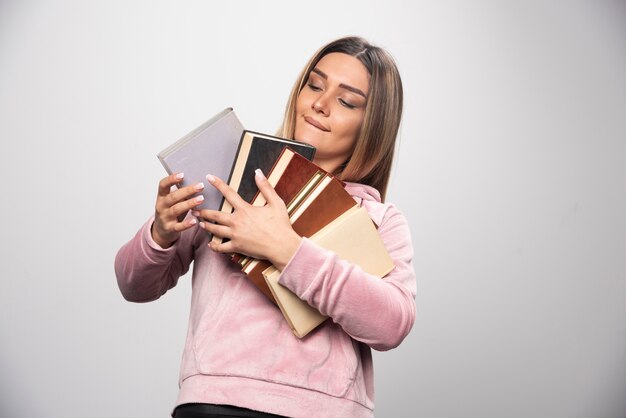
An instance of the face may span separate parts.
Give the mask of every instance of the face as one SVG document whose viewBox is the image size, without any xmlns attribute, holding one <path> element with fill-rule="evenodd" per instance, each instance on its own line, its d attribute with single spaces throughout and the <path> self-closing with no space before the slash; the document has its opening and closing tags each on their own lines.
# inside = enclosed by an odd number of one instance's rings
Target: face
<svg viewBox="0 0 626 418">
<path fill-rule="evenodd" d="M 357 58 L 341 53 L 331 53 L 324 56 L 311 72 L 305 85 L 297 98 L 296 107 L 295 139 L 317 147 L 314 162 L 327 171 L 332 173 L 349 158 L 352 153 L 364 119 L 370 76 L 364 65 Z"/>
</svg>

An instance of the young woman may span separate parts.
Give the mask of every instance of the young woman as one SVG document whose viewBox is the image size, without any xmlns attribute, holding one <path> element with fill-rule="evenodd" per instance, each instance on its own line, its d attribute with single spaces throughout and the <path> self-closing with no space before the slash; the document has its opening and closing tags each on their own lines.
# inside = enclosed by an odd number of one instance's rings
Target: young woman
<svg viewBox="0 0 626 418">
<path fill-rule="evenodd" d="M 261 173 L 257 171 L 256 182 L 269 204 L 263 207 L 251 207 L 221 180 L 208 173 L 208 185 L 200 184 L 170 191 L 184 176 L 177 173 L 160 180 L 155 214 L 139 231 L 134 238 L 121 248 L 114 262 L 119 286 L 126 300 L 143 302 L 157 299 L 175 285 L 194 260 L 190 320 L 180 373 L 180 390 L 174 414 L 176 418 L 228 416 L 373 417 L 374 406 L 373 367 L 370 349 L 388 350 L 397 346 L 408 334 L 414 322 L 416 288 L 410 232 L 405 217 L 392 205 L 384 202 L 402 110 L 402 84 L 393 59 L 385 51 L 357 37 L 341 38 L 321 48 L 309 61 L 292 90 L 279 135 L 314 145 L 317 149 L 314 162 L 346 182 L 346 190 L 367 210 L 396 266 L 384 279 L 373 277 L 292 231 L 285 206 Z M 235 252 L 269 260 L 282 271 L 279 282 L 331 319 L 303 339 L 295 338 L 278 308 L 252 285 L 225 254 Z M 236 210 L 231 214 L 194 209 L 200 202 L 193 196 L 204 187 L 216 187 Z M 207 232 L 230 239 L 224 244 L 210 245 Z"/>
</svg>

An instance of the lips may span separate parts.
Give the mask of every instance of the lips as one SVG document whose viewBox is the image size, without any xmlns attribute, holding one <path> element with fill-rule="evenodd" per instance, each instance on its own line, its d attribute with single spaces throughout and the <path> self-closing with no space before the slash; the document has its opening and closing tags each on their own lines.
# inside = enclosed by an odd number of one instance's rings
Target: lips
<svg viewBox="0 0 626 418">
<path fill-rule="evenodd" d="M 307 116 L 304 116 L 304 120 L 309 124 L 320 130 L 325 132 L 329 132 L 331 130 L 325 127 L 325 126 L 315 119 L 311 117 Z"/>
</svg>

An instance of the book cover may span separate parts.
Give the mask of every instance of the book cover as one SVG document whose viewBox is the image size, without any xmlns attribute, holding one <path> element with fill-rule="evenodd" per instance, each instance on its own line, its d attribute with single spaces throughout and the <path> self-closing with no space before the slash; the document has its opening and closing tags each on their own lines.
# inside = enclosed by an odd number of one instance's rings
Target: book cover
<svg viewBox="0 0 626 418">
<path fill-rule="evenodd" d="M 308 159 L 299 154 L 289 147 L 285 147 L 279 156 L 271 170 L 267 173 L 267 179 L 269 183 L 275 190 L 278 195 L 285 203 L 288 207 L 292 199 L 297 195 L 316 173 L 326 173 L 325 171 Z M 266 201 L 262 194 L 257 193 L 252 202 L 252 205 L 259 206 L 265 205 Z"/>
<path fill-rule="evenodd" d="M 196 184 L 200 182 L 206 183 L 206 174 L 213 174 L 225 179 L 229 175 L 244 128 L 232 108 L 227 108 L 222 111 L 159 153 L 157 157 L 168 173 L 182 172 L 186 175 L 179 186 L 183 187 Z M 218 210 L 224 197 L 213 187 L 205 187 L 201 193 L 204 197 L 204 201 L 197 207 L 201 209 L 209 209 Z"/>
<path fill-rule="evenodd" d="M 309 189 L 314 187 L 317 178 L 326 172 L 315 164 L 294 151 L 290 147 L 285 147 L 267 176 L 268 183 L 273 187 L 277 194 L 285 203 L 288 213 L 290 214 L 299 196 L 305 196 Z M 266 200 L 261 193 L 257 193 L 251 204 L 255 206 L 262 206 L 266 204 Z M 238 254 L 233 254 L 232 260 L 241 264 L 242 266 L 251 260 L 251 258 Z"/>
<path fill-rule="evenodd" d="M 239 193 L 244 200 L 250 203 L 258 192 L 254 178 L 255 170 L 259 168 L 265 173 L 269 172 L 285 147 L 288 147 L 308 160 L 312 160 L 315 154 L 315 147 L 305 143 L 246 130 L 243 134 L 240 141 L 236 156 L 233 162 L 232 169 L 228 178 L 228 184 Z M 230 206 L 226 200 L 226 204 L 230 209 Z"/>
<path fill-rule="evenodd" d="M 293 208 L 290 218 L 294 232 L 303 237 L 309 237 L 352 208 L 358 207 L 357 203 L 344 188 L 344 183 L 325 172 L 313 189 L 308 190 L 305 197 L 299 200 L 299 204 Z M 272 264 L 268 260 L 246 259 L 241 269 L 255 285 L 276 304 L 275 299 L 267 285 L 262 272 Z"/>
<path fill-rule="evenodd" d="M 232 165 L 228 179 L 228 184 L 246 201 L 250 203 L 259 192 L 255 181 L 255 170 L 260 168 L 264 174 L 269 172 L 285 147 L 289 147 L 307 159 L 312 160 L 315 154 L 315 148 L 308 144 L 251 131 L 245 130 L 242 135 L 235 157 L 231 159 Z M 220 210 L 231 214 L 233 208 L 227 200 L 223 199 Z M 217 243 L 223 242 L 220 237 L 214 236 L 213 241 Z"/>
<path fill-rule="evenodd" d="M 337 218 L 309 238 L 324 248 L 335 252 L 339 258 L 360 266 L 367 273 L 382 278 L 392 271 L 395 266 L 366 210 L 360 207 L 354 207 Z M 302 338 L 312 331 L 327 318 L 298 297 L 285 287 L 279 284 L 280 271 L 273 266 L 269 266 L 261 273 L 289 325 L 296 336 Z"/>
</svg>

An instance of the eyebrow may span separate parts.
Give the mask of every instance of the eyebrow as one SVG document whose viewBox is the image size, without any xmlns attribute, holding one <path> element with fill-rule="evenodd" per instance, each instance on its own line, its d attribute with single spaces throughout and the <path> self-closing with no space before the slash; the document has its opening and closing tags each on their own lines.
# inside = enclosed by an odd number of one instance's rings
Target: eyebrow
<svg viewBox="0 0 626 418">
<path fill-rule="evenodd" d="M 352 86 L 342 83 L 338 86 L 359 95 L 363 96 L 361 97 L 367 98 L 367 95 L 361 90 Z M 316 67 L 311 70 L 313 72 L 317 74 L 321 77 L 326 80 L 328 80 L 328 78 L 327 74 L 320 70 Z"/>
</svg>

